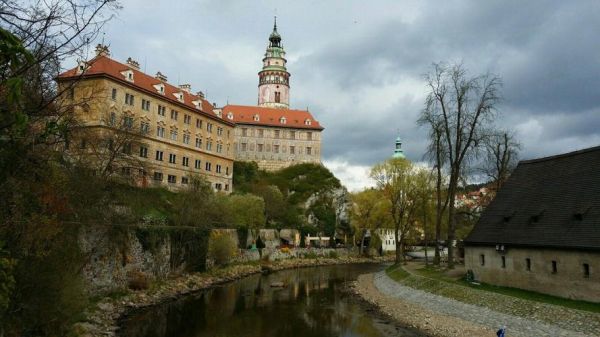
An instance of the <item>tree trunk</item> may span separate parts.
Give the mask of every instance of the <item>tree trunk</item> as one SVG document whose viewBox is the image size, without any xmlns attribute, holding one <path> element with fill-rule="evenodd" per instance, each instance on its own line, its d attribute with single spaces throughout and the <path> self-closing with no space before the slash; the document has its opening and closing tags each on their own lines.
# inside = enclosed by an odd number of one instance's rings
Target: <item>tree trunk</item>
<svg viewBox="0 0 600 337">
<path fill-rule="evenodd" d="M 425 210 L 423 210 L 423 224 L 424 232 L 425 250 L 425 264 L 427 267 L 429 263 L 428 258 L 428 254 L 427 250 L 428 248 L 427 223 Z"/>
<path fill-rule="evenodd" d="M 396 245 L 395 254 L 396 252 L 395 262 L 396 264 L 400 264 L 403 260 L 402 256 L 403 256 L 401 249 L 401 236 L 399 232 L 399 226 L 397 223 L 395 226 L 395 235 Z"/>
<path fill-rule="evenodd" d="M 364 230 L 362 235 L 360 247 L 360 254 L 362 257 L 364 250 L 365 240 L 366 234 L 366 230 Z"/>
<path fill-rule="evenodd" d="M 448 243 L 447 241 L 448 249 L 448 254 L 447 256 L 448 260 L 447 264 L 449 269 L 454 269 L 454 256 L 455 254 L 453 244 L 455 237 L 456 226 L 455 207 L 454 200 L 455 202 L 456 185 L 459 178 L 455 176 L 451 176 L 450 181 L 449 191 L 448 218 L 449 222 L 448 235 Z"/>
</svg>

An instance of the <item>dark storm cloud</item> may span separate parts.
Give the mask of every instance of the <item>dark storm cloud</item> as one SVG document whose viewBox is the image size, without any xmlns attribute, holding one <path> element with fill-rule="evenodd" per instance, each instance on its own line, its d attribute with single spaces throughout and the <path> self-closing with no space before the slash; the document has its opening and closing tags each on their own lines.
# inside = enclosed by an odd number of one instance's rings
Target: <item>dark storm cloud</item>
<svg viewBox="0 0 600 337">
<path fill-rule="evenodd" d="M 209 99 L 218 103 L 256 104 L 257 76 L 275 10 L 278 14 L 280 31 L 290 61 L 292 107 L 304 109 L 308 107 L 326 128 L 323 140 L 324 161 L 343 161 L 351 165 L 369 166 L 390 156 L 398 131 L 404 141 L 404 148 L 410 159 L 421 160 L 426 146 L 426 129 L 417 127 L 415 122 L 422 107 L 426 92 L 422 77 L 436 61 L 463 62 L 473 75 L 490 72 L 503 77 L 505 98 L 498 124 L 516 132 L 524 146 L 522 157 L 534 157 L 600 144 L 600 46 L 597 35 L 600 30 L 600 1 L 420 1 L 334 2 L 228 1 L 152 2 L 130 0 L 106 33 L 115 55 L 122 60 L 131 55 L 147 66 L 150 73 L 160 70 L 167 73 L 171 82 L 190 82 L 196 90 L 207 90 Z"/>
</svg>

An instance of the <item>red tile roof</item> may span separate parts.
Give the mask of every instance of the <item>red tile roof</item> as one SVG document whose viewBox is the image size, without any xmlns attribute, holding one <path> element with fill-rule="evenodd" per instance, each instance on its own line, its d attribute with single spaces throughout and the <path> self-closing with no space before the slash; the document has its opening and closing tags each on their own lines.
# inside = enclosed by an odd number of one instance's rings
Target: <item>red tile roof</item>
<svg viewBox="0 0 600 337">
<path fill-rule="evenodd" d="M 180 106 L 185 106 L 192 110 L 208 116 L 210 118 L 219 120 L 227 124 L 233 125 L 232 121 L 227 120 L 224 118 L 220 118 L 213 112 L 213 105 L 205 99 L 201 99 L 199 96 L 189 93 L 178 87 L 166 82 L 162 82 L 154 77 L 129 66 L 114 60 L 106 56 L 100 55 L 89 61 L 88 62 L 88 68 L 83 75 L 77 73 L 78 67 L 69 70 L 59 75 L 57 81 L 89 77 L 102 76 L 106 76 L 123 84 L 148 92 L 148 94 L 160 97 Z M 121 72 L 132 69 L 133 73 L 133 82 L 127 81 Z M 164 84 L 164 95 L 160 94 L 153 85 Z M 183 92 L 184 102 L 178 101 L 174 94 Z M 192 102 L 199 100 L 202 102 L 201 109 L 197 109 Z"/>
<path fill-rule="evenodd" d="M 271 108 L 265 107 L 233 105 L 227 105 L 223 108 L 222 119 L 229 119 L 237 124 L 260 125 L 287 128 L 296 128 L 318 130 L 325 129 L 314 118 L 309 111 L 303 110 L 298 110 Z M 285 117 L 285 124 L 280 122 L 282 117 Z M 310 120 L 310 125 L 306 125 L 306 120 Z M 258 115 L 258 121 L 255 120 L 255 115 Z M 230 119 L 229 116 L 233 117 Z"/>
</svg>

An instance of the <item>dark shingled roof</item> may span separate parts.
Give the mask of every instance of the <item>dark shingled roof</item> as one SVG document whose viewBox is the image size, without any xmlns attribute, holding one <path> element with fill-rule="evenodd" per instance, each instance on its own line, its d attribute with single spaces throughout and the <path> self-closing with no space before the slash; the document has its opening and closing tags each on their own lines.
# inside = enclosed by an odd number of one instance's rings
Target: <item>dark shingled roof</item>
<svg viewBox="0 0 600 337">
<path fill-rule="evenodd" d="M 569 249 L 600 250 L 600 146 L 565 154 L 533 160 L 521 161 L 511 176 L 499 191 L 496 197 L 483 213 L 479 221 L 465 240 L 465 245 L 487 245 L 504 244 L 508 246 L 525 246 Z"/>
</svg>

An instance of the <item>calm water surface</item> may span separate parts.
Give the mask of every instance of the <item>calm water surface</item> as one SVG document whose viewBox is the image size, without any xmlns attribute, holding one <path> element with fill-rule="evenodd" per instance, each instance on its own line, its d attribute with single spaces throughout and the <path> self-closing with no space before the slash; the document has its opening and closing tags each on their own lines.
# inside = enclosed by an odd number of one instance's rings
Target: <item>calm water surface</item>
<svg viewBox="0 0 600 337">
<path fill-rule="evenodd" d="M 307 268 L 281 271 L 268 275 L 255 275 L 211 289 L 187 296 L 177 301 L 137 311 L 122 321 L 119 337 L 226 337 L 241 336 L 245 337 L 272 336 L 325 337 L 334 336 L 357 337 L 411 336 L 419 335 L 397 326 L 377 316 L 358 302 L 352 295 L 342 292 L 344 282 L 354 280 L 361 274 L 381 270 L 383 266 L 372 265 L 347 265 Z M 284 282 L 287 286 L 283 288 L 271 288 L 272 282 Z"/>
</svg>

